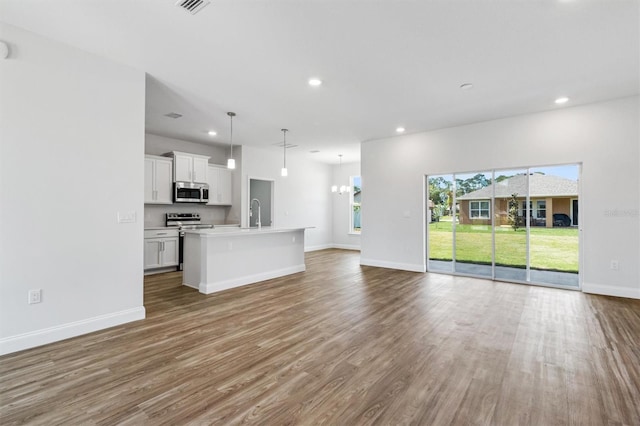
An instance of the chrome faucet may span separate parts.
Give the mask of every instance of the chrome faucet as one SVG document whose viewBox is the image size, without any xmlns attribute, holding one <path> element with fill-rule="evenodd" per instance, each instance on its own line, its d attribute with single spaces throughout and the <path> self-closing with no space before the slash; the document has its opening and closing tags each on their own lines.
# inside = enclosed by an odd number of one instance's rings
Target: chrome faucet
<svg viewBox="0 0 640 426">
<path fill-rule="evenodd" d="M 256 198 L 255 198 L 251 200 L 250 207 L 251 214 L 253 214 L 253 206 L 254 200 L 257 204 L 258 208 L 258 215 L 256 221 L 256 225 L 260 230 L 261 226 L 261 208 L 260 201 Z"/>
</svg>

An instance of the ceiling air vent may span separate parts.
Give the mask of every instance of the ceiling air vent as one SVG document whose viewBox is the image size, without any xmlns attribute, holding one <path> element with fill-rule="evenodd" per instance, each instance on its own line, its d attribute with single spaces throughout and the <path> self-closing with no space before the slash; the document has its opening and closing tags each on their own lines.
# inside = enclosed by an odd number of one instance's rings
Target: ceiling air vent
<svg viewBox="0 0 640 426">
<path fill-rule="evenodd" d="M 182 117 L 182 114 L 180 114 L 175 112 L 171 112 L 164 115 L 170 118 L 176 119 Z"/>
<path fill-rule="evenodd" d="M 190 13 L 195 14 L 200 11 L 211 2 L 208 0 L 178 0 L 176 3 L 177 6 Z"/>
<path fill-rule="evenodd" d="M 294 148 L 298 146 L 299 145 L 288 143 L 287 142 L 286 147 L 287 149 Z M 284 147 L 284 142 L 280 142 L 279 143 L 275 143 L 272 145 L 282 148 Z"/>
</svg>

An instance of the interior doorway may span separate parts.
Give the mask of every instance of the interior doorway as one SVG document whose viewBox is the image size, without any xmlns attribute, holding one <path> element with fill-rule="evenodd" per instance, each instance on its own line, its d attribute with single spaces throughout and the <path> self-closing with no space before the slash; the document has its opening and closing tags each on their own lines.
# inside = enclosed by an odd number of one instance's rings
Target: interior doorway
<svg viewBox="0 0 640 426">
<path fill-rule="evenodd" d="M 273 226 L 273 193 L 274 181 L 269 179 L 249 178 L 248 220 L 249 227 L 258 227 L 258 211 L 261 226 Z"/>
</svg>

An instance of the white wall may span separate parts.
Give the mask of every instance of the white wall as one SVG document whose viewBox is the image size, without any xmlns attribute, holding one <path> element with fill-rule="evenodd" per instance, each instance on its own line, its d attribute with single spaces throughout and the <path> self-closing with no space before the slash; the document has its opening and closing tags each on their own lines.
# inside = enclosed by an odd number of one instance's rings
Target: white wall
<svg viewBox="0 0 640 426">
<path fill-rule="evenodd" d="M 339 248 L 356 250 L 360 250 L 360 234 L 350 234 L 350 194 L 344 194 L 340 195 L 336 193 L 332 193 L 331 197 L 332 201 L 333 217 L 333 230 L 332 235 L 334 247 Z M 340 165 L 334 165 L 332 168 L 332 183 L 339 186 L 344 185 L 349 185 L 351 176 L 360 176 L 360 162 Z"/>
<path fill-rule="evenodd" d="M 119 65 L 8 25 L 0 24 L 0 38 L 10 44 L 12 53 L 9 59 L 0 62 L 0 353 L 11 352 L 138 319 L 144 318 L 143 295 L 143 209 L 144 103 L 145 77 L 143 72 Z M 135 223 L 117 224 L 117 212 L 133 212 L 138 216 Z M 29 305 L 27 299 L 29 289 L 43 289 L 42 303 Z"/>
<path fill-rule="evenodd" d="M 422 133 L 362 143 L 362 171 L 364 190 L 362 201 L 363 216 L 362 253 L 361 263 L 420 271 L 425 271 L 424 200 L 424 175 L 429 174 L 476 171 L 501 168 L 569 163 L 582 163 L 581 215 L 583 259 L 582 269 L 583 291 L 640 298 L 640 243 L 638 237 L 640 230 L 638 211 L 640 206 L 639 97 L 632 97 L 612 101 L 521 116 Z M 609 269 L 611 259 L 619 260 L 620 269 L 616 271 Z"/>
<path fill-rule="evenodd" d="M 149 133 L 145 133 L 145 154 L 160 155 L 173 151 L 180 151 L 195 154 L 209 156 L 209 163 L 221 165 L 226 165 L 227 159 L 227 148 L 217 145 L 209 144 L 205 144 L 178 139 L 166 137 Z"/>
<path fill-rule="evenodd" d="M 332 247 L 332 211 L 330 186 L 331 178 L 331 165 L 308 160 L 294 152 L 295 148 L 288 152 L 287 159 L 288 177 L 281 177 L 280 172 L 282 165 L 282 151 L 274 149 L 264 149 L 251 147 L 244 145 L 242 149 L 241 182 L 241 226 L 247 226 L 248 212 L 248 177 L 274 180 L 274 226 L 281 227 L 315 227 L 305 232 L 305 250 L 311 250 Z"/>
</svg>

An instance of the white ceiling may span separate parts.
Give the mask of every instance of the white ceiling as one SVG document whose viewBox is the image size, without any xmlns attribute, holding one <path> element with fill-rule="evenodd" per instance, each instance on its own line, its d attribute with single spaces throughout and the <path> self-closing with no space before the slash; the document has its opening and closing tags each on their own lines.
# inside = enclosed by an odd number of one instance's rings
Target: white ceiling
<svg viewBox="0 0 640 426">
<path fill-rule="evenodd" d="M 572 98 L 566 107 L 640 93 L 640 4 L 638 0 L 414 0 L 215 0 L 195 16 L 176 7 L 173 0 L 0 0 L 0 15 L 3 21 L 148 72 L 146 128 L 149 132 L 193 141 L 229 143 L 227 110 L 239 114 L 234 121 L 234 143 L 268 147 L 282 141 L 281 127 L 290 128 L 287 139 L 302 151 L 321 150 L 308 157 L 335 163 L 342 152 L 345 162 L 359 160 L 359 142 L 391 136 L 401 124 L 409 133 L 558 108 L 552 101 L 561 94 Z M 316 89 L 307 85 L 309 77 L 320 77 L 325 83 Z M 168 112 L 180 112 L 184 117 L 175 120 L 164 116 Z M 475 85 L 470 91 L 458 89 L 466 81 Z M 205 132 L 213 128 L 219 133 L 212 139 Z"/>
</svg>

